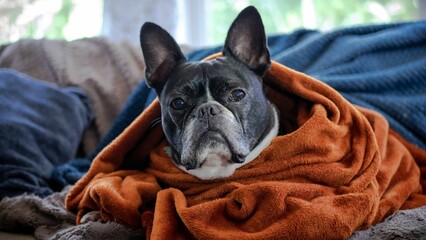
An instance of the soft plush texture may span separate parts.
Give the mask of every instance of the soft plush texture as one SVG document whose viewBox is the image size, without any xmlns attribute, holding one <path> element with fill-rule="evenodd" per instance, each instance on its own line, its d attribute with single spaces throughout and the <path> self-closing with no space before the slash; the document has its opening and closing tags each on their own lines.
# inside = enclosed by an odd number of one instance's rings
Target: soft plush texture
<svg viewBox="0 0 426 240">
<path fill-rule="evenodd" d="M 0 229 L 10 231 L 18 232 L 22 233 L 25 230 L 30 233 L 34 232 L 34 237 L 37 239 L 47 240 L 52 239 L 58 240 L 75 239 L 75 238 L 89 240 L 116 240 L 118 235 L 120 240 L 131 239 L 139 239 L 144 236 L 141 230 L 132 230 L 122 225 L 115 222 L 106 223 L 96 222 L 90 222 L 76 226 L 75 223 L 75 214 L 66 211 L 64 199 L 70 188 L 66 187 L 60 192 L 56 192 L 44 198 L 41 198 L 33 194 L 29 195 L 25 194 L 11 198 L 5 198 L 0 201 Z"/>
<path fill-rule="evenodd" d="M 22 233 L 25 228 L 29 233 L 34 232 L 34 238 L 44 240 L 53 239 L 57 240 L 77 238 L 81 240 L 116 240 L 118 235 L 120 240 L 143 239 L 145 236 L 141 229 L 131 229 L 119 223 L 115 222 L 102 223 L 98 221 L 75 225 L 75 214 L 66 211 L 64 202 L 66 194 L 68 194 L 70 188 L 66 187 L 63 191 L 54 193 L 44 198 L 33 195 L 22 195 L 11 198 L 5 198 L 0 201 L 0 229 L 12 232 L 18 232 Z M 423 238 L 426 231 L 426 206 L 418 208 L 398 211 L 387 218 L 382 222 L 363 231 L 357 231 L 351 236 L 350 240 L 392 239 L 417 240 Z M 10 235 L 3 235 L 0 232 L 0 238 L 5 236 L 7 240 Z"/>
<path fill-rule="evenodd" d="M 362 231 L 357 231 L 351 236 L 350 240 L 375 240 L 392 239 L 415 240 L 424 239 L 426 234 L 426 206 L 425 206 L 414 209 L 399 211 L 394 214 L 390 216 L 382 223 L 380 223 L 366 230 Z"/>
<path fill-rule="evenodd" d="M 106 135 L 129 96 L 143 77 L 145 68 L 141 52 L 138 46 L 127 42 L 116 43 L 103 38 L 86 38 L 72 41 L 42 39 L 38 40 L 30 39 L 24 39 L 3 47 L 0 53 L 0 68 L 10 68 L 29 75 L 34 78 L 52 83 L 61 87 L 76 86 L 84 89 L 89 99 L 94 117 L 94 121 L 85 132 L 83 140 L 83 156 L 87 156 L 94 151 L 102 138 Z"/>
<path fill-rule="evenodd" d="M 85 92 L 76 87 L 60 88 L 52 84 L 40 81 L 12 70 L 0 69 L 0 199 L 7 196 L 14 196 L 26 193 L 33 193 L 40 196 L 46 196 L 54 192 L 49 183 L 50 176 L 55 166 L 68 162 L 76 155 L 84 130 L 90 123 L 92 119 L 91 111 Z"/>
<path fill-rule="evenodd" d="M 155 101 L 96 157 L 87 174 L 77 182 L 66 199 L 66 209 L 77 212 L 77 223 L 88 211 L 99 210 L 105 221 L 116 221 L 134 228 L 141 227 L 145 229 L 149 239 L 166 239 L 174 237 L 194 237 L 200 239 L 227 239 L 234 238 L 257 239 L 288 238 L 348 238 L 356 230 L 366 228 L 399 209 L 419 207 L 426 204 L 426 197 L 421 194 L 420 170 L 416 162 L 423 166 L 426 162 L 426 152 L 410 144 L 389 128 L 386 118 L 372 111 L 355 107 L 332 88 L 308 76 L 274 62 L 271 69 L 264 78 L 268 97 L 280 110 L 280 126 L 288 133 L 274 139 L 271 145 L 255 160 L 237 170 L 231 177 L 219 180 L 203 181 L 181 171 L 172 162 L 163 149 L 167 145 L 161 126 L 157 120 L 160 115 L 159 101 Z"/>
<path fill-rule="evenodd" d="M 362 26 L 346 28 L 328 32 L 321 32 L 310 30 L 302 30 L 267 38 L 273 59 L 299 71 L 307 73 L 330 85 L 341 93 L 345 98 L 358 105 L 377 110 L 386 117 L 393 129 L 410 142 L 426 150 L 426 82 L 424 78 L 426 74 L 426 21 L 421 22 Z M 118 69 L 125 70 L 123 76 L 129 74 L 127 66 L 128 62 L 132 63 L 137 59 L 119 53 L 128 51 L 119 48 L 127 48 L 122 44 L 112 44 L 105 40 L 96 38 L 69 42 L 45 40 L 23 40 L 1 49 L 9 49 L 0 53 L 1 66 L 13 66 L 31 74 L 45 74 L 48 81 L 54 82 L 59 79 L 58 83 L 72 86 L 74 81 L 67 81 L 69 71 L 73 77 L 77 73 L 85 76 L 90 73 L 97 75 L 92 80 L 97 84 L 90 84 L 89 78 L 83 77 L 85 89 L 92 89 L 95 97 L 93 101 L 109 98 L 119 93 L 112 89 L 102 91 L 104 78 L 121 84 L 123 79 L 109 73 Z M 57 226 L 58 220 L 49 221 L 54 225 L 39 225 L 31 219 L 40 218 L 45 219 L 47 214 L 51 214 L 53 218 L 63 218 L 58 212 L 48 210 L 49 206 L 38 208 L 26 208 L 24 212 L 17 212 L 13 205 L 23 200 L 22 206 L 28 206 L 28 196 L 21 195 L 10 199 L 6 198 L 0 201 L 1 229 L 19 232 L 23 229 L 38 229 L 35 235 L 42 239 L 57 238 L 74 236 L 83 239 L 96 239 L 91 234 L 106 230 L 105 234 L 95 235 L 102 239 L 110 239 L 105 236 L 113 236 L 108 230 L 124 231 L 124 227 L 119 224 L 103 225 L 97 223 L 74 226 L 72 219 L 67 226 L 63 225 Z M 424 233 L 424 225 L 425 208 L 421 207 L 411 210 L 399 211 L 381 223 L 375 225 L 364 231 L 357 231 L 352 239 L 392 239 L 396 238 L 419 239 L 418 234 Z M 92 156 L 105 146 L 129 124 L 145 107 L 153 98 L 154 91 L 148 91 L 142 82 L 133 93 L 119 117 L 112 128 L 95 151 L 88 151 Z M 91 158 L 75 160 L 58 168 L 72 166 L 65 171 L 59 173 L 58 177 L 65 176 L 61 184 L 74 183 L 89 169 Z M 220 46 L 192 52 L 187 56 L 192 60 L 199 60 L 209 55 L 221 51 Z M 72 49 L 92 63 L 86 65 L 84 61 L 74 60 L 67 49 Z M 113 59 L 110 64 L 93 65 L 98 57 Z M 107 109 L 117 115 L 121 106 L 118 101 L 113 101 L 119 105 Z M 140 49 L 132 46 L 132 54 L 140 55 Z M 99 110 L 97 119 L 104 119 L 103 113 L 112 113 Z M 10 224 L 12 219 L 21 222 L 15 226 Z M 50 202 L 50 197 L 36 200 L 46 202 Z M 47 187 L 44 185 L 38 185 L 39 190 Z M 6 211 L 2 210 L 9 205 L 13 206 Z M 38 216 L 25 214 L 31 211 Z M 71 59 L 62 61 L 65 55 Z M 122 63 L 120 68 L 113 63 Z M 90 230 L 89 238 L 84 234 Z M 125 236 L 134 236 L 128 232 Z M 109 47 L 116 50 L 108 51 Z M 50 44 L 56 45 L 51 49 Z M 102 96 L 96 99 L 97 94 Z M 57 206 L 55 202 L 51 207 Z"/>
</svg>

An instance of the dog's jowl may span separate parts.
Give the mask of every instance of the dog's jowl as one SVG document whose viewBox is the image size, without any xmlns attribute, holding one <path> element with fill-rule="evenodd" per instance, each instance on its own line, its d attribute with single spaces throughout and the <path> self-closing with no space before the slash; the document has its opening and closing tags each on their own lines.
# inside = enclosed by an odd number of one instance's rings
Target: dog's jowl
<svg viewBox="0 0 426 240">
<path fill-rule="evenodd" d="M 167 150 L 173 161 L 180 169 L 201 179 L 211 179 L 228 177 L 238 168 L 256 158 L 263 149 L 267 147 L 278 132 L 278 114 L 274 106 L 268 101 L 263 92 L 262 77 L 269 68 L 271 63 L 263 25 L 259 14 L 254 7 L 248 7 L 239 14 L 230 27 L 222 52 L 222 56 L 208 61 L 194 62 L 188 62 L 175 41 L 164 29 L 152 23 L 146 23 L 142 26 L 140 38 L 142 49 L 146 64 L 146 76 L 148 84 L 155 89 L 160 101 L 162 116 L 162 123 L 163 129 L 170 146 Z"/>
</svg>

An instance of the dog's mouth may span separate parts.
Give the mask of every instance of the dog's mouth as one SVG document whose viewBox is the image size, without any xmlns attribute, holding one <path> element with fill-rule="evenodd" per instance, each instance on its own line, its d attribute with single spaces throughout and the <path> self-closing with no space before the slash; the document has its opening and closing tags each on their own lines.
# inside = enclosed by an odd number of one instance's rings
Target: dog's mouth
<svg viewBox="0 0 426 240">
<path fill-rule="evenodd" d="M 207 168 L 224 167 L 238 163 L 243 163 L 246 157 L 250 152 L 250 140 L 245 136 L 243 127 L 232 112 L 218 103 L 215 102 L 211 103 L 206 103 L 193 111 L 195 112 L 192 116 L 186 123 L 181 133 L 182 139 L 180 149 L 178 149 L 178 155 L 176 162 L 187 170 L 191 170 Z M 196 115 L 195 113 L 199 113 L 204 110 L 210 107 L 216 111 L 207 115 Z"/>
<path fill-rule="evenodd" d="M 243 139 L 229 129 L 225 130 L 219 129 L 211 129 L 211 128 L 204 131 L 199 131 L 186 141 L 184 141 L 184 148 L 179 155 L 175 155 L 175 163 L 181 166 L 187 170 L 191 170 L 203 168 L 226 167 L 230 165 L 244 163 L 246 157 L 250 151 L 247 145 Z"/>
<path fill-rule="evenodd" d="M 199 140 L 198 145 L 196 149 L 197 159 L 199 159 L 199 163 L 197 167 L 209 167 L 226 166 L 235 163 L 243 163 L 247 154 L 239 153 L 234 149 L 233 145 L 225 135 L 218 131 L 209 130 L 202 134 Z"/>
</svg>

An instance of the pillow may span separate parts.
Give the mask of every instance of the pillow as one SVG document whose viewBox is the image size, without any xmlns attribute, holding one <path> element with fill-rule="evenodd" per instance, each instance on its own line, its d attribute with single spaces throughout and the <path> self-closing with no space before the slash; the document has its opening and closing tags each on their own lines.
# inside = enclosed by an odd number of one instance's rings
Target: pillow
<svg viewBox="0 0 426 240">
<path fill-rule="evenodd" d="M 53 193 L 48 181 L 53 168 L 58 165 L 69 161 L 75 157 L 83 132 L 92 119 L 91 113 L 86 95 L 80 88 L 74 87 L 60 88 L 52 84 L 34 79 L 21 73 L 7 69 L 0 69 L 0 199 L 27 193 L 33 193 L 42 197 Z"/>
<path fill-rule="evenodd" d="M 87 158 L 78 158 L 74 159 L 68 163 L 66 163 L 55 168 L 52 174 L 51 182 L 60 189 L 68 185 L 73 184 L 83 176 L 88 170 L 94 157 L 106 146 L 122 132 L 145 108 L 147 108 L 156 97 L 155 91 L 146 84 L 146 81 L 142 80 L 129 97 L 126 103 L 110 129 L 93 152 Z"/>
</svg>

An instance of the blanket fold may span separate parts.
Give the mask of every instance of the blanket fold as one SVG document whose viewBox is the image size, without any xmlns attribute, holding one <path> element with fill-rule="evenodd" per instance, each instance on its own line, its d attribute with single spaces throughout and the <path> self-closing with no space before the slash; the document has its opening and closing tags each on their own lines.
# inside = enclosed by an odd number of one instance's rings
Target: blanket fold
<svg viewBox="0 0 426 240">
<path fill-rule="evenodd" d="M 272 67 L 264 78 L 265 88 L 268 97 L 280 110 L 280 124 L 286 134 L 278 136 L 254 161 L 240 168 L 229 178 L 204 181 L 183 172 L 175 166 L 164 151 L 167 144 L 160 124 L 154 124 L 160 116 L 159 100 L 154 101 L 141 115 L 95 158 L 87 174 L 77 182 L 66 199 L 67 209 L 77 212 L 77 223 L 86 212 L 99 210 L 105 221 L 113 220 L 135 228 L 144 227 L 148 239 L 176 239 L 174 237 L 204 239 L 341 239 L 350 237 L 353 232 L 379 222 L 398 209 L 413 208 L 426 204 L 426 197 L 421 194 L 422 189 L 419 165 L 422 169 L 426 160 L 426 152 L 410 144 L 389 128 L 387 121 L 378 113 L 352 105 L 330 86 L 273 61 Z"/>
</svg>

